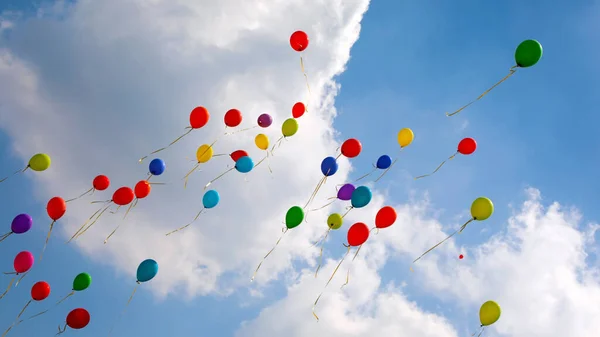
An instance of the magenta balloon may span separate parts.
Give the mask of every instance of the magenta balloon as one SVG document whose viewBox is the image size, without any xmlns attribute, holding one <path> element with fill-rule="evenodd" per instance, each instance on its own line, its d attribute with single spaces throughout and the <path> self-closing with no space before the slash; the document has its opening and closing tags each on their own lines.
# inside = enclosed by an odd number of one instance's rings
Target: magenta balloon
<svg viewBox="0 0 600 337">
<path fill-rule="evenodd" d="M 33 220 L 32 217 L 27 214 L 18 214 L 13 220 L 11 224 L 11 231 L 16 234 L 21 234 L 25 233 L 31 229 L 33 224 Z"/>
<path fill-rule="evenodd" d="M 272 117 L 268 114 L 261 114 L 258 118 L 257 122 L 260 127 L 265 128 L 269 127 L 272 123 L 273 121 Z"/>
<path fill-rule="evenodd" d="M 337 197 L 339 199 L 345 201 L 351 200 L 353 192 L 354 192 L 355 188 L 355 186 L 351 184 L 345 184 L 338 190 Z"/>
<path fill-rule="evenodd" d="M 34 263 L 34 257 L 32 253 L 28 251 L 22 251 L 16 255 L 14 260 L 14 264 L 13 264 L 15 272 L 19 274 L 24 273 L 30 270 Z"/>
</svg>

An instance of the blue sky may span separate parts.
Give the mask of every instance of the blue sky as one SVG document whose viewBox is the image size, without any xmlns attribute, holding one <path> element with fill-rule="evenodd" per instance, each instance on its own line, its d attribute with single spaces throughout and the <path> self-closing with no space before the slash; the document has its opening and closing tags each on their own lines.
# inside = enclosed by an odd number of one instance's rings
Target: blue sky
<svg viewBox="0 0 600 337">
<path fill-rule="evenodd" d="M 598 218 L 596 191 L 600 188 L 600 182 L 595 177 L 600 142 L 595 135 L 600 117 L 596 115 L 598 96 L 598 50 L 590 32 L 589 2 L 479 2 L 475 0 L 440 4 L 375 1 L 363 19 L 360 38 L 352 49 L 347 69 L 338 79 L 342 87 L 335 104 L 339 113 L 334 125 L 343 138 L 354 137 L 362 141 L 364 151 L 355 164 L 354 176 L 363 175 L 380 154 L 397 154 L 396 132 L 403 127 L 412 127 L 416 136 L 413 145 L 404 151 L 395 169 L 385 180 L 391 203 L 405 203 L 414 191 L 420 196 L 427 192 L 434 207 L 444 209 L 439 218 L 445 224 L 454 224 L 477 196 L 488 196 L 496 205 L 495 216 L 483 224 L 477 224 L 461 238 L 461 244 L 475 244 L 502 230 L 511 211 L 507 204 L 522 202 L 524 187 L 538 187 L 547 199 L 577 206 L 590 222 Z M 24 324 L 10 334 L 16 336 L 51 335 L 70 309 L 77 307 L 93 308 L 92 323 L 81 336 L 106 334 L 136 284 L 106 265 L 95 263 L 54 237 L 44 257 L 22 284 L 1 301 L 0 329 L 9 325 L 28 298 L 29 288 L 33 282 L 43 278 L 53 286 L 52 300 L 30 306 L 27 313 L 32 314 L 45 309 L 70 291 L 72 279 L 80 271 L 92 273 L 93 283 L 90 289 L 75 296 L 30 324 Z M 233 336 L 241 321 L 255 318 L 261 308 L 286 293 L 282 284 L 274 284 L 264 299 L 241 307 L 249 298 L 243 291 L 225 297 L 205 296 L 184 303 L 177 299 L 158 300 L 140 290 L 115 329 L 113 336 L 147 335 L 156 336 L 192 334 L 196 336 Z M 13 236 L 0 245 L 1 267 L 4 272 L 11 269 L 13 256 L 20 250 L 40 251 L 49 222 L 42 204 L 31 197 L 36 187 L 22 175 L 0 185 L 0 219 L 7 229 L 15 214 L 30 213 L 39 229 L 22 236 Z M 544 56 L 536 67 L 521 70 L 487 96 L 458 115 L 449 118 L 444 115 L 468 102 L 505 75 L 514 61 L 514 50 L 520 41 L 530 38 L 538 39 L 544 45 Z M 452 305 L 422 293 L 406 275 L 407 261 L 391 261 L 382 273 L 383 280 L 408 281 L 409 299 L 416 299 L 423 308 L 436 311 L 440 304 L 459 330 L 464 328 L 466 316 Z M 455 151 L 458 140 L 473 136 L 478 142 L 477 152 L 469 157 L 458 157 L 433 176 L 416 182 L 411 177 L 429 172 Z M 3 171 L 11 171 L 22 164 L 10 149 L 10 138 L 0 133 L 0 154 L 7 165 Z M 4 1 L 0 5 L 0 11 L 30 9 L 25 1 Z M 25 41 L 0 39 L 0 46 L 20 48 Z M 491 229 L 482 233 L 481 226 Z"/>
</svg>

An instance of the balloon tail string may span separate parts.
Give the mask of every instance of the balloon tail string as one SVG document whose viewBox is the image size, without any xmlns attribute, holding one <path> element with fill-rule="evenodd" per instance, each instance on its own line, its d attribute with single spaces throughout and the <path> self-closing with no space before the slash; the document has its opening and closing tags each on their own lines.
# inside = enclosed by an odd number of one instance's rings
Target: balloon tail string
<svg viewBox="0 0 600 337">
<path fill-rule="evenodd" d="M 186 188 L 190 175 L 198 169 L 200 165 L 199 161 L 184 177 L 184 188 Z"/>
<path fill-rule="evenodd" d="M 446 116 L 452 116 L 457 114 L 482 98 L 503 82 L 505 81 L 513 75 L 516 71 L 518 66 L 516 65 L 509 69 L 509 74 L 507 75 L 487 90 L 474 100 L 455 111 L 451 113 L 446 113 Z"/>
<path fill-rule="evenodd" d="M 39 260 L 41 261 L 43 257 L 43 255 L 47 247 L 47 245 L 51 236 L 54 224 L 55 224 L 56 220 L 55 220 L 50 224 L 49 228 L 45 241 Z"/>
<path fill-rule="evenodd" d="M 34 315 L 29 317 L 28 320 L 35 318 L 44 314 L 48 312 L 50 310 L 46 310 L 41 312 L 40 312 Z"/>
<path fill-rule="evenodd" d="M 66 331 L 67 326 L 66 322 L 62 328 L 61 327 L 59 324 L 58 329 L 58 333 L 54 336 L 56 336 L 60 335 Z"/>
<path fill-rule="evenodd" d="M 203 209 L 199 211 L 194 219 L 189 223 L 184 226 L 181 227 L 166 234 L 166 236 L 168 236 L 174 233 L 182 230 L 188 227 L 194 223 L 199 217 L 203 212 L 205 210 L 203 207 Z"/>
<path fill-rule="evenodd" d="M 238 130 L 231 132 L 226 133 L 223 135 L 231 135 L 242 132 L 251 130 L 256 128 L 258 126 L 254 126 L 252 127 L 246 128 Z"/>
<path fill-rule="evenodd" d="M 319 317 L 317 315 L 315 311 L 318 303 L 323 294 L 334 277 L 343 262 L 348 255 L 349 255 L 351 247 L 349 246 L 347 247 L 347 251 L 346 253 L 339 262 L 326 284 L 323 290 L 318 296 L 313 305 L 312 312 L 313 316 L 315 317 L 317 321 L 319 321 Z"/>
<path fill-rule="evenodd" d="M 285 137 L 283 136 L 281 136 L 275 143 L 271 149 L 271 155 L 275 155 L 274 154 L 275 149 L 280 147 L 282 142 L 283 141 Z"/>
<path fill-rule="evenodd" d="M 315 278 L 317 278 L 318 274 L 319 271 L 322 265 L 324 245 L 329 234 L 331 230 L 331 228 L 329 228 L 326 232 L 316 244 L 320 244 L 320 248 L 319 261 L 317 268 L 315 272 Z"/>
<path fill-rule="evenodd" d="M 350 265 L 347 272 L 346 279 L 345 283 L 339 288 L 341 289 L 345 286 L 349 284 L 349 278 L 352 266 L 353 265 Z M 356 259 L 363 245 L 360 245 L 353 257 L 351 261 L 352 262 Z"/>
<path fill-rule="evenodd" d="M 388 168 L 374 181 L 377 182 L 387 174 L 396 163 L 397 162 L 399 158 L 396 158 Z"/>
<path fill-rule="evenodd" d="M 473 336 L 477 335 L 477 337 L 480 337 L 483 333 L 485 328 L 484 326 L 481 326 L 479 330 L 480 331 L 475 331 L 472 335 L 471 333 L 471 337 L 475 337 Z"/>
<path fill-rule="evenodd" d="M 125 219 L 129 213 L 135 206 L 136 204 L 137 206 L 138 198 L 134 198 L 136 199 L 131 203 L 130 204 L 127 210 L 124 215 L 123 220 L 125 220 Z"/>
<path fill-rule="evenodd" d="M 32 300 L 29 300 L 17 316 L 15 320 L 7 330 L 6 329 L 2 335 L 2 337 L 4 337 L 8 334 L 11 329 L 20 323 L 19 320 L 22 315 L 30 304 L 31 304 Z"/>
<path fill-rule="evenodd" d="M 147 155 L 139 159 L 139 161 L 140 163 L 149 156 L 160 152 L 167 149 L 168 148 L 173 145 L 186 136 L 192 131 L 193 131 L 193 128 L 190 128 L 190 129 L 180 136 L 173 141 L 168 145 L 164 147 L 154 151 Z"/>
<path fill-rule="evenodd" d="M 0 242 L 4 241 L 6 239 L 11 235 L 14 233 L 12 232 L 13 231 L 9 232 L 0 236 Z"/>
<path fill-rule="evenodd" d="M 284 237 L 285 235 L 288 231 L 287 227 L 283 232 L 279 239 L 278 239 L 273 247 L 263 258 L 255 270 L 251 279 L 250 282 L 253 282 L 257 274 L 263 263 L 270 255 L 276 248 Z"/>
<path fill-rule="evenodd" d="M 434 171 L 428 174 L 419 176 L 414 178 L 414 180 L 416 180 L 433 175 L 434 174 L 443 167 L 446 162 L 453 159 L 457 154 L 456 152 L 455 154 L 451 156 L 447 159 L 442 162 Z"/>
<path fill-rule="evenodd" d="M 474 220 L 475 219 L 471 219 L 464 224 L 463 224 L 459 230 L 457 230 L 434 246 L 429 249 L 420 256 L 413 261 L 413 263 L 417 262 L 419 260 L 427 254 L 436 248 L 455 235 L 455 234 L 460 233 L 465 229 L 468 224 Z"/>
<path fill-rule="evenodd" d="M 303 208 L 306 209 L 314 199 L 318 193 L 318 192 L 323 185 L 325 184 L 327 177 L 328 176 L 323 176 L 325 177 L 321 178 L 316 187 L 309 198 L 307 202 L 304 206 Z"/>
<path fill-rule="evenodd" d="M 101 217 L 109 208 L 111 206 L 110 204 L 106 206 L 89 225 L 79 233 L 77 234 L 76 238 L 78 238 L 80 237 L 92 227 Z"/>
<path fill-rule="evenodd" d="M 119 322 L 126 311 L 134 296 L 140 284 L 140 282 L 138 281 L 131 294 L 124 308 L 119 315 L 116 321 L 112 326 L 110 330 L 108 335 L 110 336 L 111 335 L 113 330 L 114 330 L 115 325 Z"/>
<path fill-rule="evenodd" d="M 15 278 L 17 277 L 12 277 L 9 283 L 9 284 L 6 289 L 0 296 L 0 300 L 10 291 L 15 281 Z"/>
<path fill-rule="evenodd" d="M 14 287 L 17 287 L 22 280 L 27 276 L 28 272 L 24 272 L 26 273 L 22 274 L 22 276 L 15 282 Z"/>
<path fill-rule="evenodd" d="M 311 90 L 310 88 L 308 76 L 305 70 L 304 61 L 302 55 L 300 58 L 300 62 L 301 70 L 305 79 L 306 84 L 309 94 L 309 96 L 313 94 L 311 94 Z"/>
<path fill-rule="evenodd" d="M 219 175 L 215 178 L 208 182 L 204 187 L 204 189 L 208 188 L 210 185 L 221 178 L 234 169 L 236 168 L 234 167 L 232 167 L 221 174 Z"/>
<path fill-rule="evenodd" d="M 93 187 L 88 190 L 80 195 L 76 197 L 65 201 L 65 203 L 67 203 L 81 198 L 89 194 L 94 192 L 95 188 Z"/>
<path fill-rule="evenodd" d="M 366 174 L 360 177 L 351 183 L 353 183 L 353 184 L 368 177 L 372 174 L 377 170 L 377 168 L 376 166 L 373 170 Z"/>
<path fill-rule="evenodd" d="M 312 211 L 310 212 L 320 210 L 325 208 L 333 204 L 337 199 L 337 197 L 335 197 L 335 199 L 324 205 L 318 208 L 313 209 L 309 210 Z"/>
<path fill-rule="evenodd" d="M 56 303 L 56 305 L 58 305 L 65 301 L 67 299 L 75 294 L 75 291 L 74 290 L 71 292 Z"/>
<path fill-rule="evenodd" d="M 349 207 L 347 211 L 341 216 L 342 220 L 353 208 L 354 207 Z"/>
<path fill-rule="evenodd" d="M 18 169 L 20 170 L 16 171 L 10 175 L 5 177 L 5 178 L 0 179 L 0 183 L 1 183 L 10 178 L 20 173 L 26 172 L 28 168 L 29 170 L 29 166 L 28 166 L 23 169 Z"/>
</svg>

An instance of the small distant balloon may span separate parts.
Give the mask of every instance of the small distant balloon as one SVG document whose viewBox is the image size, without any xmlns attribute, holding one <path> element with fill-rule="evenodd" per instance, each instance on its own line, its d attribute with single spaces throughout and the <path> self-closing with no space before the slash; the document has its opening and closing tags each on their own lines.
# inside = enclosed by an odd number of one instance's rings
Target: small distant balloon
<svg viewBox="0 0 600 337">
<path fill-rule="evenodd" d="M 215 190 L 208 190 L 210 191 L 206 191 L 204 195 L 202 200 L 203 206 L 206 209 L 210 209 L 216 207 L 220 201 L 220 197 L 219 193 Z"/>
<path fill-rule="evenodd" d="M 149 167 L 149 172 L 151 175 L 158 176 L 162 174 L 163 174 L 166 169 L 166 164 L 163 159 L 155 158 L 150 162 Z"/>
<path fill-rule="evenodd" d="M 230 154 L 231 159 L 235 162 L 237 162 L 241 157 L 248 156 L 248 154 L 246 151 L 242 150 L 236 150 Z"/>
<path fill-rule="evenodd" d="M 258 117 L 257 122 L 258 126 L 265 128 L 269 127 L 272 123 L 273 121 L 272 117 L 268 114 L 264 113 L 265 114 L 262 114 Z"/>
<path fill-rule="evenodd" d="M 229 127 L 236 127 L 240 125 L 243 119 L 242 114 L 238 109 L 231 109 L 226 112 L 226 113 L 224 117 L 224 123 Z"/>
<path fill-rule="evenodd" d="M 33 220 L 31 216 L 27 214 L 18 214 L 13 220 L 11 224 L 11 231 L 16 234 L 21 234 L 25 233 L 31 229 L 33 224 Z"/>
<path fill-rule="evenodd" d="M 158 271 L 158 264 L 155 260 L 151 259 L 147 259 L 142 261 L 138 267 L 136 272 L 137 282 L 143 283 L 151 280 L 157 275 Z"/>
<path fill-rule="evenodd" d="M 459 256 L 459 260 L 460 258 L 462 260 L 464 257 L 461 253 Z"/>
<path fill-rule="evenodd" d="M 354 138 L 349 138 L 351 139 L 348 139 L 343 143 L 341 147 L 341 154 L 348 158 L 352 158 L 356 157 L 361 153 L 362 149 L 362 145 L 359 140 L 358 140 Z"/>
<path fill-rule="evenodd" d="M 343 201 L 347 201 L 351 200 L 353 192 L 357 188 L 352 184 L 346 183 L 348 184 L 345 184 L 339 189 L 337 194 L 337 198 Z"/>
<path fill-rule="evenodd" d="M 103 175 L 97 175 L 93 180 L 92 184 L 94 189 L 99 191 L 103 191 L 109 188 L 110 184 L 110 180 L 107 176 Z"/>
<path fill-rule="evenodd" d="M 298 102 L 294 104 L 292 108 L 292 114 L 293 118 L 298 118 L 302 116 L 303 116 L 306 111 L 306 107 L 304 103 L 300 102 Z"/>
<path fill-rule="evenodd" d="M 309 41 L 308 35 L 303 31 L 295 31 L 290 37 L 290 44 L 292 48 L 293 49 L 298 52 L 302 52 L 303 51 L 308 47 Z"/>
</svg>

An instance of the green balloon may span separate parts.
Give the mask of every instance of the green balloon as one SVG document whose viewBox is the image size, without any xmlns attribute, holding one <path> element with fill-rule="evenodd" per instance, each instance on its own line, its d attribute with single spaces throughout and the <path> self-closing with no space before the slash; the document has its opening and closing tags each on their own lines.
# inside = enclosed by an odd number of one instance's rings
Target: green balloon
<svg viewBox="0 0 600 337">
<path fill-rule="evenodd" d="M 87 273 L 79 273 L 75 278 L 73 282 L 73 290 L 76 291 L 82 291 L 88 288 L 91 284 L 92 280 L 91 276 Z"/>
<path fill-rule="evenodd" d="M 304 219 L 305 213 L 304 215 L 304 211 L 301 207 L 297 206 L 293 206 L 288 211 L 287 210 L 285 223 L 287 228 L 290 229 L 294 228 L 301 224 Z"/>
<path fill-rule="evenodd" d="M 515 52 L 515 59 L 517 66 L 524 68 L 533 66 L 540 60 L 543 54 L 543 49 L 541 44 L 536 40 L 526 40 L 520 43 Z"/>
</svg>

